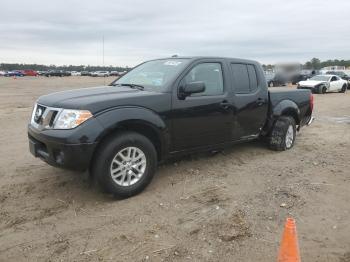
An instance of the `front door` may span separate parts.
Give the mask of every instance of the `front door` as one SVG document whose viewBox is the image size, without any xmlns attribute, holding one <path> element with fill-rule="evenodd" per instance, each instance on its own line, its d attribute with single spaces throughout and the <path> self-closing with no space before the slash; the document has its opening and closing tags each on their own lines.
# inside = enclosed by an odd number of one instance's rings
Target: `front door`
<svg viewBox="0 0 350 262">
<path fill-rule="evenodd" d="M 202 61 L 193 65 L 179 82 L 178 88 L 174 88 L 172 106 L 172 151 L 179 151 L 187 149 L 208 146 L 223 143 L 231 140 L 231 135 L 233 111 L 230 102 L 228 89 L 225 85 L 226 82 L 224 78 L 223 69 L 224 64 L 219 61 L 210 61 L 206 62 Z M 205 91 L 201 93 L 193 94 L 183 99 L 177 94 L 180 87 L 186 84 L 199 81 L 204 82 L 205 86 Z"/>
<path fill-rule="evenodd" d="M 330 80 L 330 91 L 337 91 L 341 90 L 342 86 L 342 82 L 340 77 L 336 76 L 332 76 Z"/>
</svg>

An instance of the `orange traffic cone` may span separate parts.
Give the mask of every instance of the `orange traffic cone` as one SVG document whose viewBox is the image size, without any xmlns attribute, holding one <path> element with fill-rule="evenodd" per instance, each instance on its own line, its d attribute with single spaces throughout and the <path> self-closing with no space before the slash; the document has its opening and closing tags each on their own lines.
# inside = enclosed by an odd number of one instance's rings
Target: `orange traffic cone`
<svg viewBox="0 0 350 262">
<path fill-rule="evenodd" d="M 278 262 L 299 262 L 301 261 L 299 251 L 298 241 L 297 238 L 296 225 L 295 220 L 292 218 L 287 218 L 286 221 L 284 230 L 278 256 Z"/>
</svg>

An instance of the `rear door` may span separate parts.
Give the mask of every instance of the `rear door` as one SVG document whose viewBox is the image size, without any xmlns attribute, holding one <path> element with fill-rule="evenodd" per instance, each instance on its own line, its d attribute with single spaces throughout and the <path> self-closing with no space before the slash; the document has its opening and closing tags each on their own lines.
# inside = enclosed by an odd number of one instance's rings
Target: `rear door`
<svg viewBox="0 0 350 262">
<path fill-rule="evenodd" d="M 231 85 L 234 94 L 235 120 L 233 125 L 232 134 L 233 140 L 239 140 L 258 136 L 266 121 L 268 106 L 268 93 L 267 88 L 263 74 L 259 70 L 256 65 L 245 63 L 230 63 L 231 77 L 232 78 Z"/>
<path fill-rule="evenodd" d="M 229 93 L 230 89 L 227 79 L 227 70 L 223 70 L 227 66 L 222 60 L 200 60 L 187 69 L 173 90 L 172 109 L 172 127 L 171 131 L 172 143 L 172 151 L 180 151 L 192 148 L 205 147 L 231 141 L 231 135 L 233 114 L 233 110 Z M 205 86 L 205 91 L 201 93 L 189 95 L 184 99 L 179 98 L 178 91 L 181 86 L 191 82 L 196 82 L 199 81 L 204 82 Z"/>
</svg>

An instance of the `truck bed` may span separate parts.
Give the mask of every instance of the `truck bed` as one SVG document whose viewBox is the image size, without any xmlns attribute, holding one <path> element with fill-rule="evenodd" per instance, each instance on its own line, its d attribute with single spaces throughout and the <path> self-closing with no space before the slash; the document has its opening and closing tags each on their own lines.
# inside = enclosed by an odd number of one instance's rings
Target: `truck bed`
<svg viewBox="0 0 350 262">
<path fill-rule="evenodd" d="M 294 89 L 285 87 L 285 88 L 278 87 L 276 88 L 270 88 L 268 89 L 270 105 L 270 108 L 275 108 L 278 112 L 278 105 L 284 103 L 290 103 L 290 101 L 296 104 L 297 108 L 299 108 L 299 113 L 300 125 L 304 125 L 310 120 L 312 112 L 310 105 L 310 100 L 311 94 L 310 90 Z"/>
</svg>

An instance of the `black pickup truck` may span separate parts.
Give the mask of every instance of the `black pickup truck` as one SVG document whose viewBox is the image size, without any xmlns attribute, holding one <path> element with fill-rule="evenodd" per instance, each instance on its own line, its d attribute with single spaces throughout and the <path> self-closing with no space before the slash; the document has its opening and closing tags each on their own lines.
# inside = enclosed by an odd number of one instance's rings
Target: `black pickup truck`
<svg viewBox="0 0 350 262">
<path fill-rule="evenodd" d="M 89 170 L 105 190 L 120 197 L 132 196 L 143 190 L 150 182 L 155 172 L 158 163 L 174 155 L 203 151 L 217 150 L 233 144 L 265 137 L 272 149 L 285 150 L 292 148 L 295 141 L 296 131 L 312 121 L 313 97 L 309 90 L 286 90 L 279 88 L 275 90 L 269 90 L 260 64 L 254 61 L 228 58 L 198 57 L 183 57 L 153 60 L 141 64 L 108 86 L 81 89 L 56 93 L 40 97 L 35 104 L 28 130 L 30 152 L 53 166 L 79 170 Z"/>
</svg>

